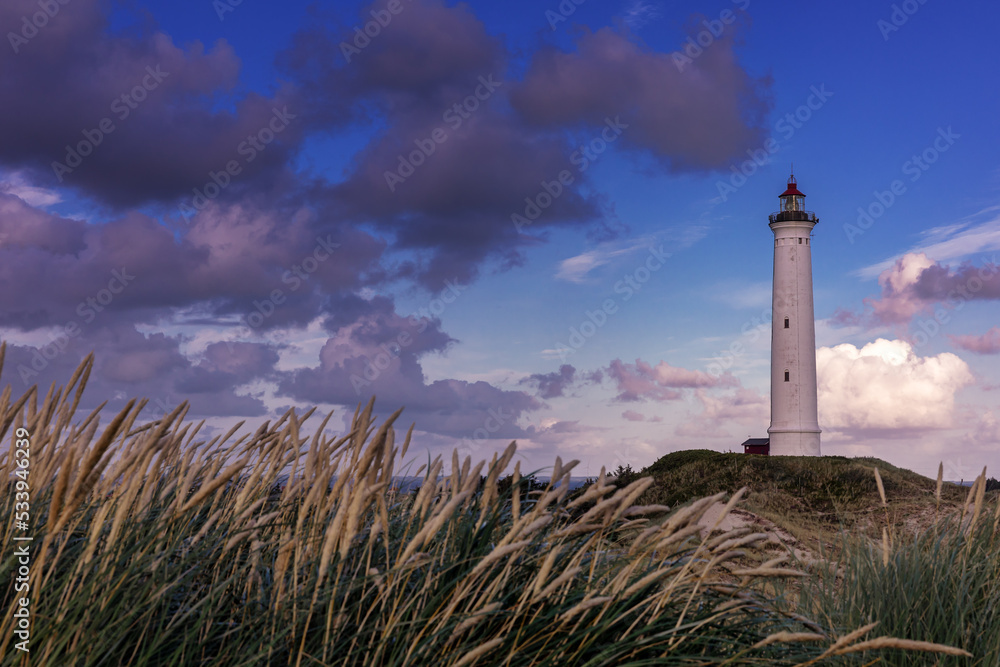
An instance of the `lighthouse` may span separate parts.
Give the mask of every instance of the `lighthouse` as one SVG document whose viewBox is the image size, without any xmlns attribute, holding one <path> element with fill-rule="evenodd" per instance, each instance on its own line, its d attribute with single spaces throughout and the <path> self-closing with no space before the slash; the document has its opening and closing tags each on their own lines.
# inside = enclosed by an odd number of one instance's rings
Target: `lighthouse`
<svg viewBox="0 0 1000 667">
<path fill-rule="evenodd" d="M 805 210 L 804 194 L 798 190 L 795 175 L 790 175 L 786 190 L 779 196 L 780 210 L 769 216 L 769 225 L 775 238 L 772 299 L 771 378 L 771 421 L 768 429 L 770 455 L 820 456 L 820 431 L 818 423 L 816 353 L 810 239 L 812 230 L 819 220 L 813 212 Z"/>
</svg>

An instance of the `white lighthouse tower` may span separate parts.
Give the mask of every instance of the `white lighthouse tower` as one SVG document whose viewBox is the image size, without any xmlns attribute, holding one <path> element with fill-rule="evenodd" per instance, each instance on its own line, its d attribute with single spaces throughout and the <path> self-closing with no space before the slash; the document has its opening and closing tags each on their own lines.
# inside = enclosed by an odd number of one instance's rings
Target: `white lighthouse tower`
<svg viewBox="0 0 1000 667">
<path fill-rule="evenodd" d="M 779 196 L 780 210 L 770 216 L 770 227 L 775 236 L 772 306 L 771 377 L 771 423 L 768 429 L 771 455 L 820 456 L 820 431 L 818 422 L 816 352 L 810 242 L 811 232 L 818 220 L 814 213 L 805 210 L 803 193 L 798 190 L 795 176 L 791 175 L 785 192 Z"/>
</svg>

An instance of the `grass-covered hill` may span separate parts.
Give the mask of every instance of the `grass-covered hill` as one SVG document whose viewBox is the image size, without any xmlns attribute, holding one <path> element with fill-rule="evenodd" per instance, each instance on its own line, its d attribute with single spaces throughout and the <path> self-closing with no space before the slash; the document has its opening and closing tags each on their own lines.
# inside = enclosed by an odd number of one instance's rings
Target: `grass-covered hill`
<svg viewBox="0 0 1000 667">
<path fill-rule="evenodd" d="M 749 488 L 741 507 L 782 527 L 809 546 L 816 546 L 819 540 L 828 545 L 836 542 L 842 528 L 878 537 L 887 520 L 898 531 L 909 532 L 932 523 L 936 514 L 960 508 L 969 490 L 953 483 L 942 482 L 940 510 L 936 496 L 937 481 L 874 458 L 763 456 L 713 452 L 708 450 L 685 450 L 666 455 L 641 471 L 619 470 L 621 481 L 646 476 L 656 480 L 638 502 L 675 506 L 722 491 L 732 492 L 745 486 Z M 879 471 L 886 495 L 888 513 L 882 505 L 874 471 Z"/>
</svg>

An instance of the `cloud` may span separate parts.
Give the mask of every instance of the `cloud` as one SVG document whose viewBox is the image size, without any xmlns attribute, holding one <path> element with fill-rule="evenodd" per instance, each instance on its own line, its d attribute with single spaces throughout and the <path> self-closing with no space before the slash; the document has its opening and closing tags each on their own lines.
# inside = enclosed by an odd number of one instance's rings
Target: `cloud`
<svg viewBox="0 0 1000 667">
<path fill-rule="evenodd" d="M 353 158 L 346 172 L 327 183 L 316 183 L 327 215 L 373 226 L 392 236 L 396 248 L 412 251 L 417 257 L 408 265 L 409 275 L 430 290 L 440 290 L 444 280 L 472 281 L 488 260 L 506 269 L 524 263 L 523 248 L 553 226 L 573 226 L 601 241 L 621 233 L 605 199 L 570 158 L 578 146 L 571 134 L 587 123 L 603 128 L 606 115 L 630 114 L 626 145 L 651 151 L 670 168 L 703 169 L 721 166 L 763 137 L 762 118 L 767 109 L 760 82 L 752 81 L 736 63 L 729 41 L 722 40 L 698 59 L 688 76 L 682 76 L 668 54 L 642 50 L 609 28 L 581 39 L 572 54 L 538 51 L 521 83 L 508 74 L 511 55 L 465 4 L 450 8 L 434 0 L 407 3 L 404 16 L 388 25 L 362 52 L 345 57 L 340 45 L 347 37 L 325 20 L 300 33 L 280 59 L 282 70 L 295 81 L 306 103 L 304 125 L 319 132 L 368 125 L 371 139 Z M 524 214 L 540 192 L 551 201 L 526 229 L 514 226 L 511 216 Z M 603 259 L 590 256 L 565 264 L 563 276 L 578 280 Z M 571 71 L 552 81 L 564 62 Z M 558 183 L 560 173 L 567 172 L 573 182 Z"/>
<path fill-rule="evenodd" d="M 733 391 L 719 394 L 711 394 L 703 389 L 695 390 L 695 396 L 702 406 L 702 412 L 682 423 L 675 430 L 675 435 L 685 437 L 733 438 L 732 427 L 736 425 L 759 431 L 765 429 L 768 423 L 770 402 L 768 396 L 751 389 L 737 387 Z"/>
<path fill-rule="evenodd" d="M 645 415 L 631 410 L 627 410 L 622 412 L 621 416 L 628 421 L 635 422 L 641 422 L 646 420 Z"/>
<path fill-rule="evenodd" d="M 623 18 L 626 24 L 633 30 L 637 30 L 643 27 L 647 24 L 663 16 L 661 5 L 651 3 L 644 0 L 632 0 L 625 10 Z"/>
<path fill-rule="evenodd" d="M 650 399 L 656 401 L 672 401 L 682 397 L 682 392 L 677 389 L 691 388 L 734 387 L 739 385 L 739 381 L 728 372 L 717 378 L 703 372 L 674 367 L 662 361 L 654 367 L 639 359 L 633 364 L 626 364 L 615 358 L 606 371 L 614 379 L 619 393 L 615 400 L 622 401 L 637 401 Z"/>
<path fill-rule="evenodd" d="M 907 251 L 904 255 L 924 254 L 933 257 L 942 262 L 960 259 L 987 252 L 994 252 L 1000 250 L 1000 216 L 996 216 L 1000 206 L 993 206 L 979 212 L 966 221 L 936 227 L 922 232 L 922 242 Z M 872 278 L 889 269 L 902 256 L 898 256 L 863 268 L 855 273 L 862 278 Z M 989 218 L 979 222 L 972 221 L 983 218 Z"/>
<path fill-rule="evenodd" d="M 56 216 L 33 208 L 12 195 L 0 194 L 0 233 L 5 239 L 0 248 L 0 277 L 8 288 L 0 292 L 0 325 L 26 330 L 48 326 L 64 326 L 72 320 L 82 325 L 120 317 L 132 322 L 172 317 L 174 310 L 202 304 L 206 318 L 247 318 L 250 314 L 264 312 L 258 331 L 293 324 L 303 325 L 330 309 L 324 306 L 328 296 L 382 279 L 378 263 L 386 244 L 361 231 L 345 229 L 323 234 L 307 209 L 259 208 L 250 200 L 238 205 L 211 205 L 192 219 L 191 224 L 176 233 L 146 215 L 132 212 L 104 222 L 91 223 Z"/>
<path fill-rule="evenodd" d="M 1000 442 L 1000 420 L 993 411 L 988 411 L 976 417 L 975 428 L 965 435 L 964 439 L 966 443 L 980 447 L 989 448 L 985 451 L 995 450 L 995 448 Z"/>
<path fill-rule="evenodd" d="M 511 94 L 512 105 L 530 122 L 540 126 L 602 126 L 607 118 L 619 117 L 630 126 L 621 135 L 622 142 L 631 148 L 648 152 L 671 171 L 699 171 L 724 167 L 748 149 L 760 145 L 766 133 L 762 122 L 770 108 L 767 80 L 753 80 L 737 62 L 731 37 L 725 35 L 681 71 L 669 53 L 657 52 L 640 46 L 609 27 L 579 37 L 574 51 L 567 53 L 548 47 L 535 54 L 523 82 L 515 86 Z"/>
<path fill-rule="evenodd" d="M 352 322 L 344 323 L 347 318 L 329 321 L 328 327 L 333 333 L 319 352 L 319 366 L 298 369 L 282 374 L 279 380 L 279 394 L 308 403 L 353 405 L 376 395 L 380 406 L 406 407 L 406 418 L 415 421 L 423 431 L 466 438 L 485 427 L 494 438 L 521 437 L 525 432 L 517 423 L 521 415 L 542 408 L 542 402 L 525 392 L 501 390 L 484 381 L 470 382 L 452 379 L 427 381 L 419 360 L 423 354 L 444 351 L 455 341 L 440 329 L 440 321 L 416 318 L 404 318 L 395 313 L 393 301 L 385 297 L 353 304 L 361 314 Z"/>
<path fill-rule="evenodd" d="M 299 34 L 282 58 L 283 69 L 299 82 L 309 103 L 306 125 L 325 132 L 375 116 L 382 119 L 365 146 L 354 155 L 346 173 L 319 185 L 324 211 L 333 217 L 373 225 L 393 238 L 395 248 L 412 251 L 420 257 L 411 264 L 411 276 L 429 290 L 439 290 L 445 280 L 473 281 L 484 261 L 496 261 L 503 269 L 522 264 L 521 247 L 538 242 L 534 236 L 549 226 L 576 226 L 602 239 L 614 234 L 603 215 L 604 201 L 599 194 L 579 188 L 588 181 L 570 162 L 571 145 L 563 134 L 529 126 L 509 110 L 506 97 L 513 82 L 505 77 L 508 55 L 501 41 L 489 35 L 481 21 L 465 6 L 447 7 L 433 0 L 419 0 L 405 5 L 405 14 L 387 26 L 367 48 L 347 63 L 339 48 L 344 36 L 325 22 Z M 524 215 L 528 200 L 541 193 L 551 201 L 524 231 L 512 224 L 513 214 Z M 572 169 L 572 185 L 558 182 L 560 172 Z M 542 189 L 542 182 L 551 184 L 549 194 Z"/>
<path fill-rule="evenodd" d="M 920 275 L 915 287 L 917 295 L 927 301 L 938 301 L 963 299 L 970 300 L 976 299 L 985 300 L 1000 299 L 1000 280 L 996 280 L 1000 271 L 1000 267 L 993 261 L 979 268 L 969 263 L 964 263 L 955 270 L 940 264 L 925 269 Z"/>
<path fill-rule="evenodd" d="M 947 353 L 926 357 L 919 357 L 907 341 L 879 339 L 860 348 L 850 344 L 819 348 L 817 352 L 819 419 L 821 428 L 845 432 L 858 437 L 876 432 L 889 437 L 894 430 L 901 435 L 913 433 L 920 430 L 949 428 L 953 426 L 955 395 L 963 387 L 973 382 L 973 376 L 967 364 L 955 354 Z"/>
<path fill-rule="evenodd" d="M 129 397 L 150 399 L 150 409 L 160 413 L 191 398 L 191 416 L 235 416 L 260 417 L 268 412 L 261 398 L 237 391 L 253 379 L 271 377 L 278 357 L 277 351 L 267 344 L 242 343 L 210 345 L 202 361 L 191 361 L 180 352 L 180 339 L 159 333 L 143 334 L 127 323 L 113 322 L 105 325 L 85 328 L 76 336 L 51 343 L 43 339 L 34 345 L 9 344 L 3 370 L 3 383 L 11 385 L 16 395 L 35 384 L 44 389 L 54 382 L 63 386 L 86 353 L 94 352 L 96 362 L 79 408 L 88 411 L 107 400 L 111 410 L 120 408 Z"/>
<path fill-rule="evenodd" d="M 979 336 L 971 335 L 949 335 L 949 338 L 955 346 L 965 350 L 979 354 L 1000 354 L 1000 326 L 995 326 L 984 334 Z"/>
<path fill-rule="evenodd" d="M 222 39 L 207 48 L 198 42 L 181 47 L 146 18 L 131 30 L 112 33 L 105 3 L 98 0 L 76 0 L 59 6 L 59 15 L 15 51 L 7 47 L 0 56 L 0 97 L 19 103 L 0 106 L 0 164 L 30 173 L 36 184 L 77 188 L 103 202 L 124 206 L 191 195 L 191 188 L 205 185 L 211 171 L 223 170 L 229 160 L 240 160 L 244 172 L 226 197 L 259 181 L 255 177 L 264 176 L 268 181 L 284 168 L 287 158 L 300 137 L 294 124 L 251 162 L 244 161 L 237 149 L 249 136 L 267 128 L 275 109 L 290 105 L 290 113 L 295 113 L 294 93 L 289 86 L 268 97 L 253 93 L 235 95 L 241 64 L 230 45 Z M 39 9 L 35 0 L 10 0 L 0 4 L 0 25 L 14 26 Z M 83 162 L 57 174 L 53 162 L 67 163 L 68 146 L 79 152 Z"/>
<path fill-rule="evenodd" d="M 567 389 L 576 379 L 576 369 L 571 365 L 565 364 L 560 366 L 558 371 L 545 374 L 533 374 L 521 381 L 522 384 L 533 384 L 537 386 L 540 397 L 544 399 L 562 397 Z"/>
<path fill-rule="evenodd" d="M 561 261 L 555 277 L 557 279 L 580 284 L 585 282 L 589 273 L 596 268 L 607 264 L 617 257 L 628 254 L 640 246 L 639 244 L 631 244 L 625 247 L 618 247 L 609 243 Z"/>
<path fill-rule="evenodd" d="M 865 298 L 866 311 L 862 313 L 838 310 L 831 320 L 833 324 L 848 326 L 853 325 L 906 327 L 917 313 L 934 310 L 939 305 L 950 310 L 959 307 L 967 301 L 1000 299 L 1000 269 L 993 261 L 980 267 L 966 263 L 956 268 L 950 268 L 921 253 L 904 255 L 879 275 L 880 296 Z"/>
<path fill-rule="evenodd" d="M 354 43 L 353 22 L 344 22 L 339 15 L 324 16 L 314 12 L 310 26 L 296 34 L 290 47 L 279 55 L 279 65 L 284 72 L 299 81 L 306 104 L 302 114 L 309 125 L 320 128 L 336 128 L 359 122 L 372 122 L 371 109 L 358 102 L 373 102 L 395 114 L 405 107 L 416 113 L 444 109 L 470 93 L 480 75 L 498 74 L 505 54 L 501 40 L 487 34 L 485 26 L 466 6 L 448 7 L 436 0 L 413 0 L 405 3 L 403 13 L 383 28 L 379 34 L 361 53 L 345 52 L 342 45 Z M 384 10 L 384 3 L 373 2 L 359 7 L 358 19 L 370 22 L 372 10 Z"/>
<path fill-rule="evenodd" d="M 4 175 L 0 173 L 0 193 L 12 195 L 19 198 L 31 207 L 41 208 L 57 204 L 63 200 L 62 195 L 54 189 L 42 188 L 30 183 L 23 172 L 19 171 Z"/>
<path fill-rule="evenodd" d="M 82 222 L 61 218 L 43 211 L 28 202 L 16 193 L 22 189 L 16 180 L 12 188 L 6 187 L 8 182 L 0 182 L 0 238 L 3 242 L 0 249 L 8 251 L 23 251 L 29 249 L 58 256 L 76 255 L 86 248 L 84 240 L 86 227 Z"/>
<path fill-rule="evenodd" d="M 936 263 L 924 254 L 907 254 L 896 261 L 894 265 L 881 273 L 877 279 L 883 293 L 879 299 L 867 298 L 863 302 L 872 309 L 866 319 L 874 325 L 907 325 L 914 315 L 925 309 L 929 305 L 913 290 L 924 270 L 934 267 Z M 833 319 L 835 323 L 848 324 L 859 324 L 862 320 L 862 316 L 838 310 Z"/>
<path fill-rule="evenodd" d="M 240 386 L 255 380 L 271 379 L 278 361 L 278 351 L 270 345 L 242 342 L 216 342 L 208 345 L 199 363 L 192 368 L 191 374 L 177 385 L 178 390 L 185 393 L 198 394 L 223 391 L 227 388 Z"/>
</svg>

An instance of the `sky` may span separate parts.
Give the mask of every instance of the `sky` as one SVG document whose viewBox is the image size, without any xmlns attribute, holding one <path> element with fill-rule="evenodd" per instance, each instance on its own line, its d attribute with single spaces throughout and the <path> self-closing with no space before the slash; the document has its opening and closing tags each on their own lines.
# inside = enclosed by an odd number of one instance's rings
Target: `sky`
<svg viewBox="0 0 1000 667">
<path fill-rule="evenodd" d="M 770 305 L 773 235 L 766 225 L 792 170 L 819 221 L 812 238 L 820 422 L 824 455 L 874 456 L 922 474 L 957 480 L 1000 469 L 1000 139 L 995 34 L 1000 8 L 987 3 L 885 2 L 802 3 L 719 0 L 684 2 L 568 0 L 455 3 L 425 0 L 254 3 L 235 0 L 5 0 L 0 10 L 0 336 L 9 345 L 0 383 L 20 392 L 64 383 L 85 354 L 96 355 L 82 410 L 145 396 L 151 420 L 185 400 L 209 437 L 245 419 L 247 431 L 291 408 L 333 410 L 330 432 L 343 432 L 357 406 L 373 396 L 383 418 L 403 406 L 400 428 L 415 424 L 409 457 L 489 457 L 515 439 L 524 472 L 577 458 L 576 474 L 647 465 L 671 451 L 698 448 L 736 452 L 747 437 L 764 437 L 769 421 Z"/>
</svg>

